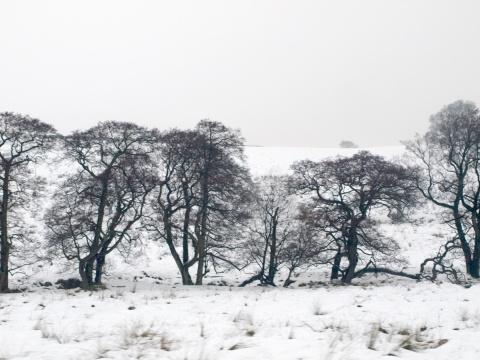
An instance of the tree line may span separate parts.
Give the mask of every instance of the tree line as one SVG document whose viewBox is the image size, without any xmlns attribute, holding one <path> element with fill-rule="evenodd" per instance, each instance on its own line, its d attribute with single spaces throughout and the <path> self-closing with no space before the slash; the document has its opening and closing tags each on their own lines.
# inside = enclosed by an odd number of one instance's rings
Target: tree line
<svg viewBox="0 0 480 360">
<path fill-rule="evenodd" d="M 157 241 L 166 244 L 184 285 L 202 285 L 206 274 L 228 268 L 249 269 L 251 276 L 243 281 L 241 286 L 256 282 L 266 285 L 277 285 L 279 270 L 285 269 L 284 287 L 293 284 L 294 275 L 311 267 L 329 267 L 331 280 L 347 284 L 368 273 L 385 273 L 418 280 L 436 280 L 440 275 L 459 283 L 468 277 L 480 278 L 480 115 L 475 103 L 457 100 L 431 117 L 429 129 L 425 134 L 405 143 L 411 159 L 407 162 L 395 162 L 362 150 L 349 157 L 340 157 L 318 161 L 305 160 L 294 163 L 289 175 L 252 178 L 245 161 L 244 140 L 239 132 L 215 121 L 202 120 L 193 129 L 161 131 L 126 122 L 108 121 L 65 136 L 58 133 L 52 126 L 25 115 L 6 112 L 0 115 L 0 292 L 8 291 L 9 274 L 17 268 L 31 264 L 36 255 L 26 245 L 43 248 L 52 258 L 63 257 L 76 267 L 84 289 L 100 285 L 110 253 L 117 251 L 127 257 L 140 242 Z M 409 214 L 427 201 L 439 209 L 440 222 L 450 225 L 450 235 L 439 250 L 420 264 L 417 272 L 406 272 L 398 242 L 382 233 L 381 218 L 394 222 L 410 221 Z M 39 199 L 45 199 L 47 180 L 35 174 L 34 165 L 48 162 L 53 154 L 65 167 L 42 216 L 45 238 L 38 240 L 26 214 L 39 211 Z M 459 268 L 454 260 L 460 253 L 464 260 L 464 269 Z"/>
</svg>

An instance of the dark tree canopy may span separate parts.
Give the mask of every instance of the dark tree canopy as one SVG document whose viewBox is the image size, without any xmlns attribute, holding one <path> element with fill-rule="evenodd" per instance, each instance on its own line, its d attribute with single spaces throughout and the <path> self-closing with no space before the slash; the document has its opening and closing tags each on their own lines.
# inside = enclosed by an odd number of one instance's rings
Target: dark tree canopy
<svg viewBox="0 0 480 360">
<path fill-rule="evenodd" d="M 243 158 L 243 140 L 238 132 L 217 122 L 205 120 L 200 122 L 194 130 L 172 130 L 162 135 L 162 142 L 156 159 L 159 170 L 159 182 L 155 192 L 153 207 L 156 215 L 149 220 L 147 227 L 165 240 L 185 284 L 202 284 L 203 277 L 209 270 L 209 263 L 216 268 L 221 262 L 236 266 L 231 254 L 235 249 L 239 221 L 246 216 L 245 207 L 249 200 L 249 189 L 250 177 Z M 192 267 L 196 267 L 196 276 L 193 280 L 190 271 Z"/>
<path fill-rule="evenodd" d="M 67 177 L 56 193 L 55 202 L 47 214 L 46 222 L 50 232 L 49 238 L 52 249 L 56 249 L 62 252 L 68 260 L 74 260 L 78 262 L 80 276 L 84 287 L 100 283 L 107 254 L 126 242 L 131 243 L 136 237 L 134 225 L 142 218 L 148 194 L 152 191 L 156 183 L 153 165 L 150 156 L 158 141 L 158 133 L 133 124 L 112 121 L 103 123 L 83 132 L 76 132 L 65 138 L 65 147 L 68 158 L 76 164 L 77 169 Z"/>
<path fill-rule="evenodd" d="M 375 252 L 391 257 L 397 248 L 393 240 L 380 237 L 371 214 L 383 209 L 388 212 L 393 210 L 401 212 L 415 202 L 415 184 L 412 170 L 388 161 L 381 157 L 362 150 L 351 157 L 332 159 L 316 162 L 308 160 L 295 163 L 293 167 L 292 189 L 299 194 L 306 195 L 311 199 L 304 209 L 304 217 L 311 222 L 316 219 L 319 228 L 335 240 L 338 247 L 338 252 L 332 273 L 333 278 L 337 277 L 339 269 L 343 274 L 342 281 L 350 283 L 356 275 L 356 269 L 360 259 L 359 254 L 359 248 L 367 255 L 366 266 L 376 266 L 375 259 Z M 346 258 L 349 263 L 343 270 L 339 265 L 342 258 Z"/>
</svg>

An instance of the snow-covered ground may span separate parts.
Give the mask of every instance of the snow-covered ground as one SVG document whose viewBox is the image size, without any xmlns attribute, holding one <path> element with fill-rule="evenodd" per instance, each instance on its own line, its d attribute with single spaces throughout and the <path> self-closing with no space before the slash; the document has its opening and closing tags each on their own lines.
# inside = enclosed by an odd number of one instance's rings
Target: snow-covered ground
<svg viewBox="0 0 480 360">
<path fill-rule="evenodd" d="M 325 269 L 313 270 L 301 275 L 291 289 L 251 286 L 245 289 L 235 286 L 249 274 L 234 271 L 218 276 L 207 276 L 204 287 L 186 287 L 179 285 L 179 277 L 166 249 L 156 244 L 147 244 L 146 253 L 135 259 L 135 265 L 126 263 L 120 257 L 109 259 L 106 279 L 107 289 L 90 292 L 75 290 L 62 290 L 34 285 L 39 281 L 54 281 L 61 277 L 76 276 L 73 268 L 66 276 L 62 264 L 42 265 L 25 276 L 13 277 L 14 286 L 25 288 L 25 292 L 0 295 L 0 359 L 190 359 L 194 360 L 235 359 L 325 359 L 360 360 L 389 358 L 395 356 L 404 359 L 478 359 L 480 355 L 480 301 L 480 283 L 467 288 L 449 284 L 420 283 L 391 277 L 365 278 L 348 287 L 326 284 Z M 408 261 L 409 270 L 414 272 L 423 258 L 434 253 L 445 237 L 446 228 L 440 225 L 432 209 L 426 207 L 414 217 L 421 226 L 416 227 L 410 224 L 383 224 L 383 230 L 399 242 L 402 254 Z M 248 147 L 245 154 L 253 175 L 278 174 L 287 173 L 291 162 L 307 158 L 315 160 L 338 155 L 350 155 L 357 150 L 345 149 Z M 388 158 L 401 157 L 403 148 L 369 149 Z M 228 286 L 217 286 L 220 279 L 225 279 Z"/>
<path fill-rule="evenodd" d="M 111 282 L 108 290 L 94 292 L 51 290 L 37 290 L 30 293 L 2 295 L 0 306 L 0 359 L 182 359 L 273 359 L 277 360 L 308 359 L 386 359 L 393 355 L 403 359 L 478 359 L 480 355 L 478 339 L 480 324 L 480 285 L 468 289 L 446 284 L 440 286 L 428 283 L 399 282 L 392 285 L 387 282 L 373 285 L 353 286 L 325 286 L 313 288 L 279 289 L 257 287 L 247 288 L 205 286 L 200 288 L 162 285 L 142 280 L 136 283 Z"/>
</svg>

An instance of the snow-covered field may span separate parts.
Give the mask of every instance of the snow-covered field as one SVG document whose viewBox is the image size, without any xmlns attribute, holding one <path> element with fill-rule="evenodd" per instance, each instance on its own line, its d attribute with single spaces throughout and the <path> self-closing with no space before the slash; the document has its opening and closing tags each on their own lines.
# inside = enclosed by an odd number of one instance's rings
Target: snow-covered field
<svg viewBox="0 0 480 360">
<path fill-rule="evenodd" d="M 94 292 L 50 290 L 5 295 L 1 298 L 0 359 L 255 359 L 380 359 L 395 356 L 405 359 L 478 359 L 480 352 L 478 340 L 480 325 L 480 286 L 467 289 L 445 284 L 440 286 L 427 283 L 402 282 L 393 285 L 388 283 L 347 287 L 339 286 L 325 286 L 312 288 L 280 289 L 254 287 L 248 288 L 205 286 L 201 288 L 160 285 L 150 281 L 130 283 L 112 281 L 108 289 Z"/>
<path fill-rule="evenodd" d="M 195 360 L 234 359 L 318 359 L 361 360 L 397 357 L 404 359 L 480 359 L 480 283 L 467 288 L 449 284 L 420 283 L 391 277 L 365 278 L 348 287 L 328 285 L 323 270 L 313 270 L 299 277 L 291 289 L 252 286 L 245 289 L 235 286 L 249 274 L 234 272 L 223 275 L 227 286 L 207 285 L 200 287 L 181 287 L 173 262 L 162 248 L 154 244 L 141 259 L 141 269 L 125 263 L 119 257 L 109 264 L 106 289 L 90 292 L 75 290 L 62 290 L 34 285 L 38 281 L 54 281 L 68 275 L 58 273 L 62 266 L 44 266 L 25 276 L 15 276 L 13 285 L 26 288 L 25 292 L 0 295 L 0 359 L 191 359 Z M 403 256 L 408 259 L 411 271 L 415 271 L 423 258 L 435 252 L 446 231 L 427 209 L 415 217 L 423 225 L 416 227 L 409 224 L 385 225 L 385 229 L 401 244 Z M 246 150 L 248 163 L 254 175 L 285 173 L 293 161 L 308 158 L 316 160 L 337 154 L 350 155 L 354 150 L 342 149 L 272 148 L 250 147 Z M 389 158 L 401 156 L 403 148 L 385 148 L 371 150 Z M 206 284 L 217 284 L 220 277 L 206 277 Z M 155 278 L 144 276 L 143 271 Z"/>
</svg>

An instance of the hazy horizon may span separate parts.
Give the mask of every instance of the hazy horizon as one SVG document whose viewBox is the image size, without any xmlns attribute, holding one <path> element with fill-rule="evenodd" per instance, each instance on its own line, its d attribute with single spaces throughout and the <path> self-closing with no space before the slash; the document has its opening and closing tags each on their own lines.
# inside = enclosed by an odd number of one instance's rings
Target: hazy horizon
<svg viewBox="0 0 480 360">
<path fill-rule="evenodd" d="M 52 1 L 25 0 L 1 3 L 0 111 L 13 111 L 27 114 L 52 124 L 62 133 L 91 126 L 99 121 L 110 120 L 129 121 L 162 129 L 193 127 L 200 119 L 209 118 L 241 130 L 249 145 L 266 146 L 337 147 L 341 140 L 350 140 L 363 147 L 394 146 L 427 128 L 429 116 L 445 105 L 461 98 L 480 103 L 480 50 L 478 46 L 480 2 L 469 0 L 384 1 L 380 0 L 331 2 L 327 1 L 246 0 L 238 2 L 220 0 L 212 1 Z"/>
</svg>

